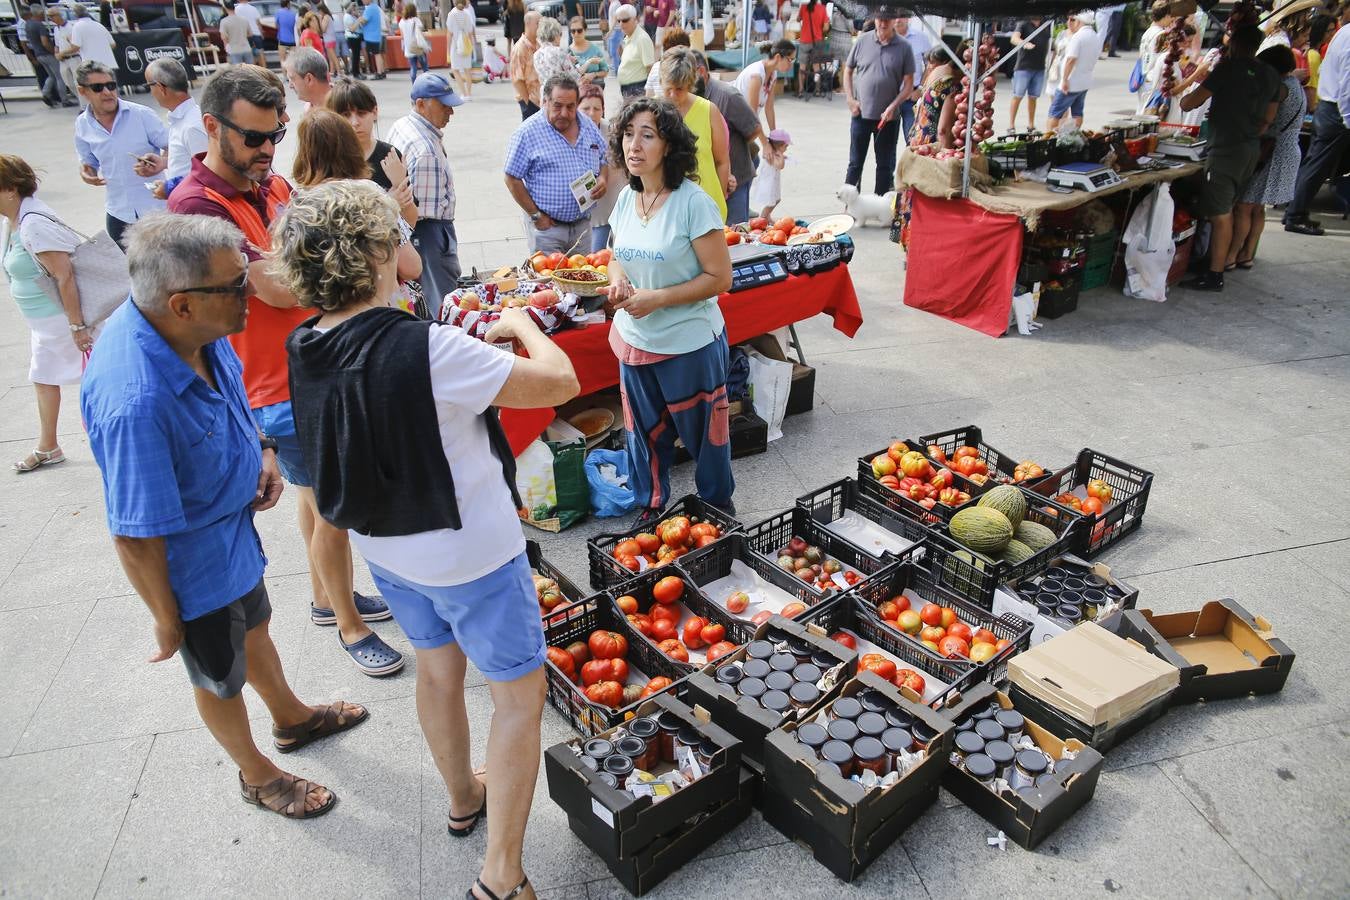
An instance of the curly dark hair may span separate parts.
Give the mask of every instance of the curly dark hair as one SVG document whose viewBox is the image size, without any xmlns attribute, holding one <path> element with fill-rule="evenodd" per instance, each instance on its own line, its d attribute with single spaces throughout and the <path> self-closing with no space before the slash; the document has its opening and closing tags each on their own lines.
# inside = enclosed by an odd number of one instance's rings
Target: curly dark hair
<svg viewBox="0 0 1350 900">
<path fill-rule="evenodd" d="M 625 105 L 618 115 L 611 132 L 610 151 L 616 164 L 626 169 L 622 138 L 637 114 L 647 112 L 653 117 L 657 132 L 667 145 L 663 165 L 663 175 L 666 188 L 673 191 L 686 179 L 697 181 L 697 138 L 685 124 L 677 108 L 667 99 L 641 97 Z M 629 174 L 629 185 L 635 192 L 642 189 L 641 180 Z"/>
</svg>

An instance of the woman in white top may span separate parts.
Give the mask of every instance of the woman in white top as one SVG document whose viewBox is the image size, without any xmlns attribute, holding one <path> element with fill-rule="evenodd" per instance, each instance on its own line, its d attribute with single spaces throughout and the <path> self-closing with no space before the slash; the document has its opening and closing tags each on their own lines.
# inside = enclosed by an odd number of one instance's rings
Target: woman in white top
<svg viewBox="0 0 1350 900">
<path fill-rule="evenodd" d="M 795 45 L 786 39 L 762 44 L 757 48 L 766 58 L 747 65 L 738 75 L 733 84 L 744 97 L 758 116 L 762 108 L 769 130 L 776 128 L 776 119 L 774 110 L 775 82 L 779 76 L 785 75 L 792 68 L 796 51 Z"/>
<path fill-rule="evenodd" d="M 402 19 L 397 23 L 402 40 L 402 48 L 410 68 L 410 78 L 415 82 L 419 69 L 423 72 L 429 72 L 428 55 L 430 44 L 425 34 L 414 3 L 409 2 L 403 7 Z"/>
<path fill-rule="evenodd" d="M 474 13 L 468 7 L 467 0 L 455 0 L 455 8 L 449 12 L 446 18 L 446 29 L 448 33 L 449 54 L 451 71 L 459 87 L 459 91 L 466 99 L 471 98 L 473 81 L 472 76 L 474 46 L 476 42 L 476 21 Z"/>
<path fill-rule="evenodd" d="M 546 83 L 549 79 L 557 75 L 567 75 L 577 80 L 579 76 L 571 54 L 559 45 L 563 34 L 563 27 L 558 20 L 545 17 L 540 21 L 537 32 L 538 48 L 535 53 L 533 62 L 540 84 Z"/>
</svg>

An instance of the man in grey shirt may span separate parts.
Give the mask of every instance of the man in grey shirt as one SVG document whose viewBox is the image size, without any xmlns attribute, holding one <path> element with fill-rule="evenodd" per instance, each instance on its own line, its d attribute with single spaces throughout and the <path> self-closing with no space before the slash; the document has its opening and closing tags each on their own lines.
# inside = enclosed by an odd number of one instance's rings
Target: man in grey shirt
<svg viewBox="0 0 1350 900">
<path fill-rule="evenodd" d="M 845 64 L 843 83 L 847 102 L 851 113 L 849 158 L 845 182 L 859 188 L 869 142 L 874 143 L 876 162 L 876 194 L 883 195 L 894 189 L 894 175 L 901 122 L 899 115 L 900 106 L 912 93 L 917 67 L 913 52 L 908 43 L 895 31 L 896 9 L 882 6 L 875 11 L 875 30 L 860 35 Z"/>
<path fill-rule="evenodd" d="M 77 106 L 78 102 L 75 96 L 62 78 L 59 61 L 55 55 L 56 48 L 55 41 L 44 15 L 36 15 L 28 18 L 22 23 L 28 48 L 32 53 L 37 64 L 48 76 L 42 86 L 42 99 L 49 108 L 58 106 L 69 107 Z"/>
<path fill-rule="evenodd" d="M 760 152 L 773 153 L 762 131 L 759 118 L 739 91 L 729 83 L 710 77 L 706 59 L 702 52 L 694 51 L 699 76 L 694 89 L 696 94 L 709 100 L 722 114 L 728 125 L 731 173 L 736 186 L 727 198 L 727 224 L 739 224 L 749 220 L 749 190 L 757 169 L 755 142 L 759 144 Z"/>
</svg>

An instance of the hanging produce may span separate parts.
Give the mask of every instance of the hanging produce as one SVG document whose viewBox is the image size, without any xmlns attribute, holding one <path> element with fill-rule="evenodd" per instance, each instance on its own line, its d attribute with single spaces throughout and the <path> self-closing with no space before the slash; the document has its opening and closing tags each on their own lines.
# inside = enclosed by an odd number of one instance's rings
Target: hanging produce
<svg viewBox="0 0 1350 900">
<path fill-rule="evenodd" d="M 991 35 L 985 35 L 978 47 L 978 84 L 972 85 L 969 75 L 962 77 L 960 90 L 954 97 L 956 111 L 953 127 L 953 138 L 958 151 L 956 156 L 963 156 L 968 131 L 975 144 L 993 136 L 993 105 L 997 80 L 995 68 L 998 58 L 998 50 Z M 975 57 L 975 48 L 967 47 L 962 52 L 962 60 L 968 71 Z"/>
</svg>

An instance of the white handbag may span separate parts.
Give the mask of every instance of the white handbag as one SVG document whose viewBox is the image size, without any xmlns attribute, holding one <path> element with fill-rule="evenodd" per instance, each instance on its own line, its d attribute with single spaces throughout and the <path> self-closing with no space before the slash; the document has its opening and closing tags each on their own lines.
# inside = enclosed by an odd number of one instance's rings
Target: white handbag
<svg viewBox="0 0 1350 900">
<path fill-rule="evenodd" d="M 126 300 L 130 292 L 129 270 L 126 256 L 121 247 L 102 229 L 89 238 L 60 220 L 41 212 L 30 212 L 25 215 L 38 215 L 64 227 L 80 238 L 81 243 L 69 254 L 79 296 L 82 316 L 86 325 L 93 327 L 103 322 Z M 34 260 L 40 270 L 36 280 L 41 289 L 59 306 L 62 300 L 57 282 L 34 255 Z"/>
</svg>

